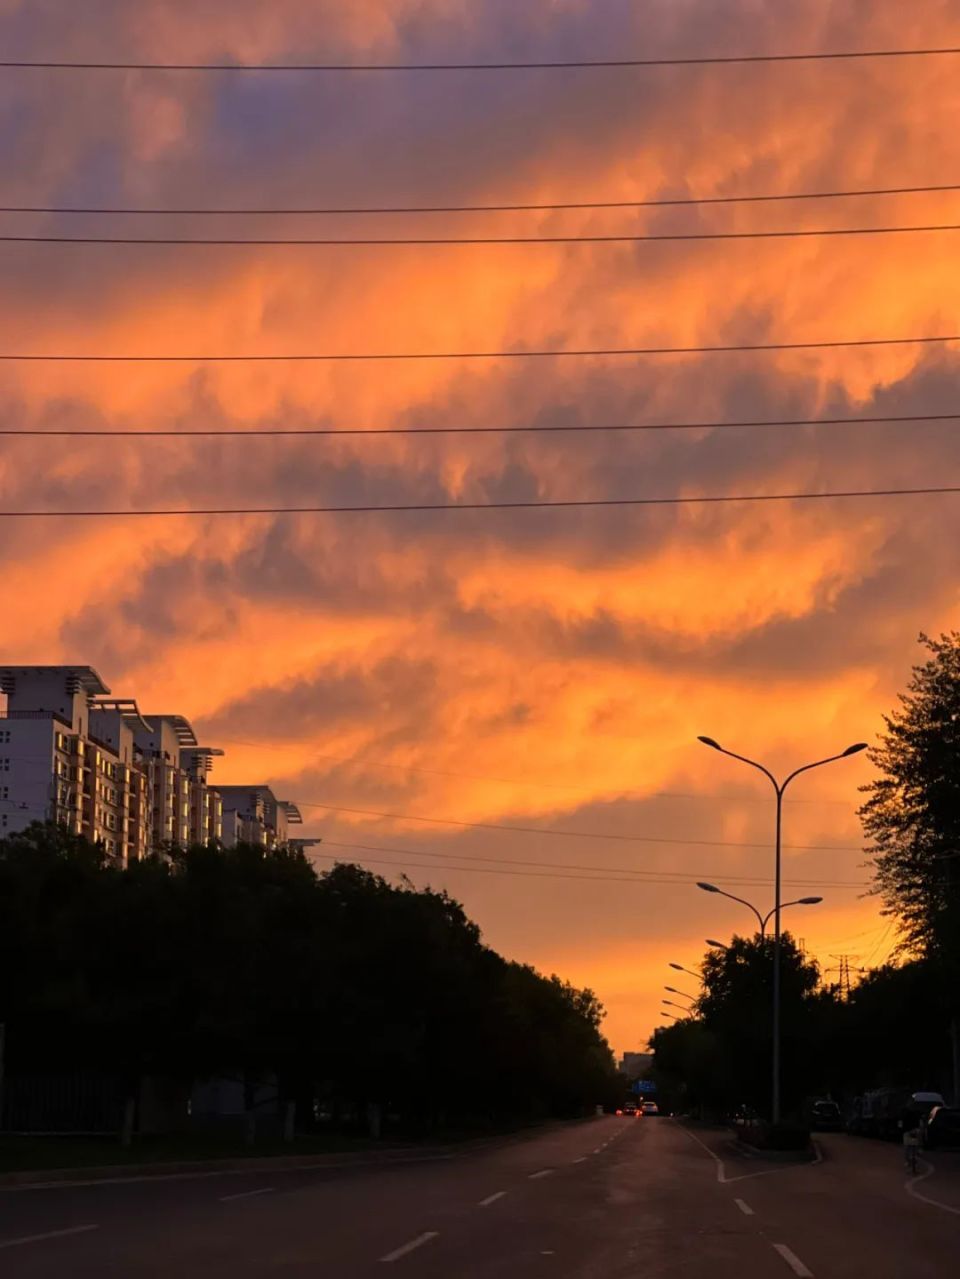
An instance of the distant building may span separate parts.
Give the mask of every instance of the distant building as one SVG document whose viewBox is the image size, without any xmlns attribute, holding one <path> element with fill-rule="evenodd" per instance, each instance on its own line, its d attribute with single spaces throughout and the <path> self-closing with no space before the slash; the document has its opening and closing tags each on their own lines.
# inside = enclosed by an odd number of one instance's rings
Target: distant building
<svg viewBox="0 0 960 1279">
<path fill-rule="evenodd" d="M 265 785 L 217 786 L 223 807 L 222 842 L 227 847 L 243 842 L 269 848 L 286 846 L 291 842 L 288 835 L 289 825 L 302 825 L 302 817 L 295 803 L 277 799 L 269 786 Z M 295 841 L 302 844 L 307 841 Z"/>
<path fill-rule="evenodd" d="M 111 697 L 109 688 L 91 666 L 0 666 L 0 694 L 5 695 L 6 707 L 0 706 L 0 836 L 20 830 L 35 821 L 51 821 L 104 847 L 107 854 L 124 864 L 173 845 L 250 842 L 268 849 L 288 844 L 288 826 L 303 824 L 297 805 L 276 798 L 268 785 L 214 787 L 207 781 L 213 759 L 224 752 L 200 745 L 188 720 L 177 714 L 142 714 L 135 700 Z"/>
<path fill-rule="evenodd" d="M 619 1064 L 619 1070 L 631 1080 L 635 1080 L 643 1076 L 653 1065 L 654 1057 L 652 1053 L 625 1052 Z"/>
</svg>

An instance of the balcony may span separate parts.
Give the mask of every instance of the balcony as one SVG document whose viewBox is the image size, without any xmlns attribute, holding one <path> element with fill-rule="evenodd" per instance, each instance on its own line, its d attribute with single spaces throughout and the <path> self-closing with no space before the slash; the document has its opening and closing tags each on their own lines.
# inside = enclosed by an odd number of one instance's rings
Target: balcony
<svg viewBox="0 0 960 1279">
<path fill-rule="evenodd" d="M 17 720 L 53 720 L 63 725 L 72 730 L 72 722 L 56 712 L 43 710 L 18 710 L 0 709 L 0 719 Z"/>
</svg>

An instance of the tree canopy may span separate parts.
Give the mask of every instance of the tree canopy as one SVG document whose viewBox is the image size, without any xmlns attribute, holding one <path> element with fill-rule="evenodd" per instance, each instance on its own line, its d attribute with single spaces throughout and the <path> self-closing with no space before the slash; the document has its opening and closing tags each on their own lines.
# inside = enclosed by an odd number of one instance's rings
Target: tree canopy
<svg viewBox="0 0 960 1279">
<path fill-rule="evenodd" d="M 39 825 L 0 841 L 0 1022 L 7 1022 L 8 1070 L 106 1068 L 133 1077 L 147 1073 L 196 1078 L 222 1073 L 278 1080 L 283 1095 L 301 1100 L 304 1115 L 319 1101 L 356 1107 L 377 1101 L 414 1126 L 453 1120 L 575 1114 L 608 1098 L 616 1085 L 611 1053 L 599 1030 L 602 1010 L 593 994 L 504 959 L 484 944 L 478 928 L 447 893 L 393 884 L 354 865 L 340 864 L 320 875 L 301 852 L 194 847 L 118 868 L 92 846 L 56 828 Z"/>
</svg>

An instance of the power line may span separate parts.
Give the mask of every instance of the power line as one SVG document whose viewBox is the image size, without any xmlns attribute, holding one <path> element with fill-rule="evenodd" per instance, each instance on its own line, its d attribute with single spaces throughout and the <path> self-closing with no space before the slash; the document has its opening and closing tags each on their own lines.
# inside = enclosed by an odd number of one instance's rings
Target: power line
<svg viewBox="0 0 960 1279">
<path fill-rule="evenodd" d="M 689 884 L 699 878 L 722 877 L 724 883 L 741 887 L 770 885 L 775 881 L 761 876 L 730 876 L 718 871 L 698 872 L 683 872 L 645 871 L 628 868 L 537 861 L 509 858 L 496 858 L 453 852 L 435 852 L 331 840 L 324 838 L 322 843 L 326 846 L 362 851 L 382 852 L 415 857 L 421 856 L 470 862 L 474 861 L 510 867 L 527 867 L 542 868 L 548 871 L 585 871 L 594 874 L 615 876 L 617 882 Z M 793 880 L 783 880 L 785 884 L 800 887 L 865 887 L 867 883 L 857 881 Z"/>
<path fill-rule="evenodd" d="M 931 486 L 872 490 L 803 491 L 769 494 L 735 494 L 663 497 L 438 503 L 423 503 L 368 505 L 261 507 L 114 509 L 93 510 L 81 509 L 48 510 L 30 509 L 0 510 L 0 518 L 144 518 L 311 514 L 442 513 L 540 509 L 545 510 L 713 505 L 791 501 L 947 495 L 960 494 L 960 486 Z"/>
<path fill-rule="evenodd" d="M 722 430 L 836 425 L 891 424 L 955 421 L 960 420 L 960 413 L 936 413 L 931 414 L 873 415 L 857 417 L 803 418 L 729 421 L 575 424 L 523 424 L 508 426 L 434 426 L 350 428 L 345 427 L 317 428 L 202 428 L 197 430 L 101 428 L 82 429 L 70 428 L 0 428 L 0 437 L 99 437 L 144 439 L 155 438 L 294 437 L 383 436 L 587 433 Z"/>
<path fill-rule="evenodd" d="M 643 68 L 858 60 L 945 56 L 960 53 L 960 46 L 899 49 L 855 50 L 798 53 L 700 56 L 622 59 L 586 59 L 525 61 L 386 63 L 181 63 L 98 61 L 70 62 L 58 60 L 11 59 L 0 61 L 0 69 L 39 69 L 52 70 L 182 72 L 278 72 L 293 73 L 316 72 L 426 72 L 602 69 L 639 69 Z"/>
<path fill-rule="evenodd" d="M 540 203 L 510 203 L 467 205 L 430 205 L 278 207 L 192 207 L 2 205 L 0 212 L 14 214 L 158 216 L 258 216 L 404 215 L 504 212 L 549 212 L 681 207 L 886 196 L 912 194 L 934 194 L 960 191 L 960 183 L 826 191 L 596 201 L 567 201 Z"/>
<path fill-rule="evenodd" d="M 318 809 L 330 812 L 369 816 L 393 820 L 409 821 L 466 828 L 573 838 L 588 838 L 619 842 L 752 849 L 769 849 L 769 843 L 758 843 L 664 837 L 563 829 L 552 827 L 537 827 L 470 821 L 385 812 L 318 803 L 301 802 L 298 807 Z M 798 851 L 863 852 L 861 848 L 852 846 L 791 844 L 783 847 Z"/>
<path fill-rule="evenodd" d="M 281 353 L 265 354 L 85 354 L 0 352 L 0 362 L 127 363 L 211 363 L 450 360 L 657 356 L 771 352 L 793 350 L 807 350 L 941 344 L 960 341 L 960 334 L 931 336 L 829 340 L 799 342 L 747 343 L 676 347 L 563 348 L 414 352 Z"/>
<path fill-rule="evenodd" d="M 701 241 L 731 241 L 864 236 L 900 234 L 954 232 L 960 230 L 960 223 L 922 225 L 737 231 L 635 234 L 591 234 L 528 236 L 396 237 L 277 238 L 72 236 L 44 235 L 0 235 L 0 243 L 23 244 L 110 246 L 226 247 L 371 247 L 524 246 L 544 245 L 666 243 Z"/>
</svg>

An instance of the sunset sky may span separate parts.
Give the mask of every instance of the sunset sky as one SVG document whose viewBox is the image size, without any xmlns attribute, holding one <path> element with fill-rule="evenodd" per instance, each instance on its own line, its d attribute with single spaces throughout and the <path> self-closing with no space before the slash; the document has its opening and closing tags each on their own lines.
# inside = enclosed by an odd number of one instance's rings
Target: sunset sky
<svg viewBox="0 0 960 1279">
<path fill-rule="evenodd" d="M 4 520 L 3 661 L 88 663 L 144 711 L 185 713 L 206 744 L 225 748 L 214 780 L 267 783 L 299 804 L 324 853 L 453 892 L 498 951 L 597 990 L 616 1050 L 642 1048 L 658 1017 L 670 960 L 695 967 L 707 938 L 747 928 L 747 911 L 693 887 L 703 877 L 769 907 L 773 798 L 759 775 L 696 744 L 700 732 L 782 771 L 876 736 L 920 653 L 916 635 L 960 626 L 957 574 L 960 496 L 706 506 L 330 515 Z M 960 446 L 953 421 L 630 433 L 190 439 L 197 429 L 675 423 L 948 413 L 957 409 L 960 343 L 709 355 L 340 362 L 0 362 L 0 427 L 182 431 L 184 439 L 0 439 L 0 509 L 110 509 L 483 502 L 896 488 L 957 483 Z M 959 183 L 960 57 L 609 70 L 322 74 L 0 70 L 0 189 L 5 207 L 267 208 L 568 203 L 833 191 Z M 0 244 L 0 354 L 233 356 L 733 345 L 958 334 L 959 233 L 623 244 L 349 247 Z M 959 0 L 84 0 L 0 0 L 3 59 L 165 62 L 455 62 L 676 57 L 960 45 Z M 960 192 L 699 207 L 406 215 L 268 216 L 0 214 L 0 235 L 232 237 L 622 235 L 960 223 Z M 787 896 L 822 893 L 824 905 L 790 913 L 796 933 L 828 968 L 840 952 L 877 964 L 896 939 L 867 890 L 855 789 L 873 775 L 864 755 L 799 780 L 785 814 Z"/>
</svg>

